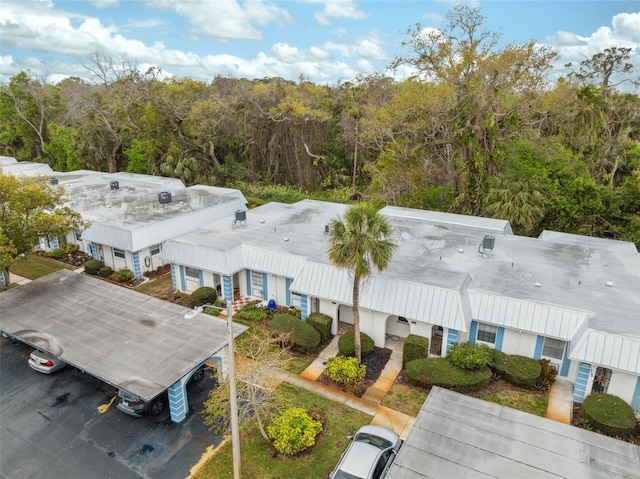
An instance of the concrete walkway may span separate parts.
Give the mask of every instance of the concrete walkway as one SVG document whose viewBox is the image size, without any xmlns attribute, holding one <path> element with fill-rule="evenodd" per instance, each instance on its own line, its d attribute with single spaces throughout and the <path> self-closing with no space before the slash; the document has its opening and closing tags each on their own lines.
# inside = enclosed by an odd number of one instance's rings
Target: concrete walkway
<svg viewBox="0 0 640 479">
<path fill-rule="evenodd" d="M 573 384 L 567 380 L 556 378 L 549 392 L 548 403 L 546 417 L 566 424 L 571 424 L 572 408 L 572 402 Z"/>
<path fill-rule="evenodd" d="M 279 379 L 314 392 L 319 395 L 343 404 L 372 416 L 371 424 L 385 426 L 395 431 L 404 440 L 416 419 L 413 417 L 380 405 L 388 391 L 394 383 L 402 367 L 402 356 L 403 340 L 391 341 L 387 346 L 393 346 L 391 356 L 376 382 L 368 388 L 364 395 L 360 398 L 320 383 L 316 381 L 325 370 L 327 358 L 338 355 L 338 342 L 339 336 L 335 336 L 319 355 L 300 375 L 296 375 L 281 371 L 277 373 Z"/>
</svg>

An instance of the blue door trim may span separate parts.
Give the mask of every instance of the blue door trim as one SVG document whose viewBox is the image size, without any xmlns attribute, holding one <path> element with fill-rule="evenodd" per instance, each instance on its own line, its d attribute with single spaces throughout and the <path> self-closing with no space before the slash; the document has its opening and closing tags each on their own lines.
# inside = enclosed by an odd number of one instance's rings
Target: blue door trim
<svg viewBox="0 0 640 479">
<path fill-rule="evenodd" d="M 572 401 L 578 403 L 582 403 L 586 394 L 586 390 L 588 382 L 590 377 L 591 371 L 591 364 L 587 363 L 580 363 L 577 375 L 573 393 L 572 397 Z"/>
<path fill-rule="evenodd" d="M 292 280 L 289 278 L 285 278 L 285 288 L 286 300 L 286 304 L 287 306 L 291 306 L 291 294 L 290 287 Z"/>
<path fill-rule="evenodd" d="M 457 343 L 458 333 L 458 331 L 454 329 L 448 329 L 447 336 L 446 353 L 448 353 L 448 351 L 453 344 Z"/>
<path fill-rule="evenodd" d="M 638 376 L 636 382 L 635 390 L 634 391 L 631 402 L 631 406 L 633 410 L 636 417 L 640 417 L 640 376 Z"/>
</svg>

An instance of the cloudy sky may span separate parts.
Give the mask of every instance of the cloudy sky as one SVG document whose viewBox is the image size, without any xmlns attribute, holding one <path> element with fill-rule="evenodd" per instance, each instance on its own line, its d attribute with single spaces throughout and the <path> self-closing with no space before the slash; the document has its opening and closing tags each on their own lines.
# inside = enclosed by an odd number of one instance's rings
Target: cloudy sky
<svg viewBox="0 0 640 479">
<path fill-rule="evenodd" d="M 455 1 L 383 0 L 12 0 L 0 0 L 0 82 L 6 82 L 21 70 L 28 70 L 54 83 L 68 76 L 90 78 L 84 66 L 93 52 L 115 59 L 125 58 L 143 70 L 152 65 L 160 68 L 165 74 L 207 81 L 218 75 L 251 79 L 273 77 L 297 80 L 301 77 L 319 84 L 335 85 L 361 74 L 384 73 L 401 79 L 404 72 L 388 73 L 387 66 L 397 56 L 408 55 L 410 51 L 400 46 L 400 41 L 407 38 L 406 31 L 419 23 L 426 27 L 438 27 Z M 501 42 L 522 44 L 532 40 L 552 47 L 562 55 L 557 68 L 570 61 L 575 63 L 613 46 L 634 48 L 635 76 L 640 74 L 640 0 L 567 0 L 563 1 L 525 0 L 474 1 L 472 5 L 481 7 L 489 30 L 501 33 Z"/>
</svg>

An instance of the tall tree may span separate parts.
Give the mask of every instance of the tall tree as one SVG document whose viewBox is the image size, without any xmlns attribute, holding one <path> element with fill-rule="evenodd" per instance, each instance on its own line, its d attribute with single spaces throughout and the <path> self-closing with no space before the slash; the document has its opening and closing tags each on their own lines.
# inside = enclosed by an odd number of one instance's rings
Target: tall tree
<svg viewBox="0 0 640 479">
<path fill-rule="evenodd" d="M 0 256 L 3 268 L 4 288 L 10 288 L 10 267 L 19 254 L 30 253 L 42 237 L 51 238 L 64 235 L 71 229 L 86 227 L 79 214 L 62 205 L 64 192 L 63 187 L 51 185 L 48 178 L 17 177 L 0 173 L 0 223 L 2 230 L 0 237 Z"/>
<path fill-rule="evenodd" d="M 544 75 L 557 55 L 554 51 L 537 46 L 534 40 L 524 45 L 509 45 L 498 49 L 498 34 L 485 29 L 484 24 L 485 18 L 479 9 L 457 4 L 448 14 L 444 26 L 439 30 L 429 30 L 418 24 L 408 31 L 409 40 L 403 43 L 413 49 L 414 54 L 394 60 L 392 67 L 407 65 L 416 70 L 416 80 L 446 87 L 450 91 L 441 100 L 445 114 L 441 118 L 437 133 L 430 136 L 432 148 L 444 150 L 443 158 L 447 156 L 455 163 L 449 170 L 454 171 L 457 209 L 465 213 L 478 214 L 482 207 L 482 200 L 488 177 L 498 173 L 494 154 L 503 140 L 516 136 L 519 128 L 529 120 L 531 100 L 535 93 L 545 88 Z"/>
<path fill-rule="evenodd" d="M 361 347 L 359 309 L 360 282 L 372 274 L 374 267 L 381 271 L 387 268 L 391 260 L 392 254 L 397 246 L 392 236 L 392 229 L 386 218 L 379 213 L 373 206 L 366 203 L 362 203 L 351 206 L 344 215 L 333 220 L 330 225 L 328 257 L 335 266 L 349 270 L 353 276 L 352 302 L 355 334 L 355 356 L 361 362 Z"/>
</svg>

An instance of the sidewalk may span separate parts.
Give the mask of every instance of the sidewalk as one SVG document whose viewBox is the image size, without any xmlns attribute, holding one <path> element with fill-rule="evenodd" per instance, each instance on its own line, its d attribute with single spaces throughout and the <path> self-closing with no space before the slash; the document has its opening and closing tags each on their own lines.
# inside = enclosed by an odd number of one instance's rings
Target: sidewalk
<svg viewBox="0 0 640 479">
<path fill-rule="evenodd" d="M 338 355 L 338 342 L 339 336 L 335 336 L 331 342 L 318 356 L 300 375 L 296 375 L 281 371 L 277 373 L 279 379 L 314 392 L 319 395 L 344 404 L 372 416 L 371 424 L 385 426 L 395 431 L 402 439 L 406 438 L 415 420 L 413 417 L 380 405 L 386 394 L 395 381 L 401 369 L 403 340 L 393 341 L 388 345 L 393 347 L 391 356 L 377 381 L 359 398 L 323 384 L 316 381 L 324 371 L 327 358 Z"/>
<path fill-rule="evenodd" d="M 546 417 L 566 424 L 570 424 L 572 413 L 572 402 L 573 384 L 567 380 L 556 378 L 549 392 L 548 403 Z"/>
</svg>

